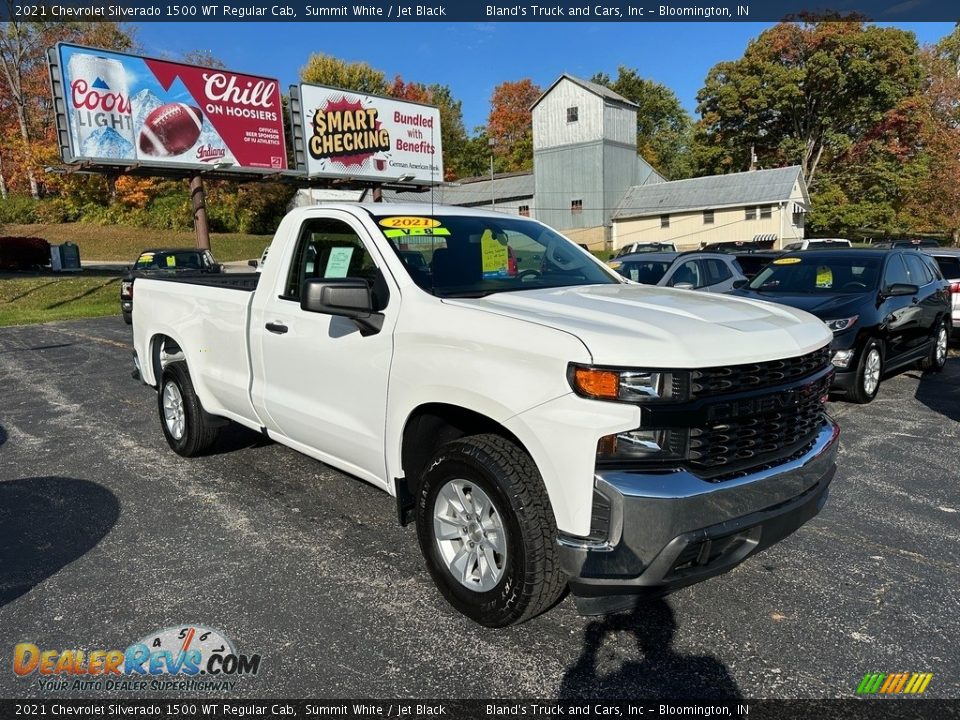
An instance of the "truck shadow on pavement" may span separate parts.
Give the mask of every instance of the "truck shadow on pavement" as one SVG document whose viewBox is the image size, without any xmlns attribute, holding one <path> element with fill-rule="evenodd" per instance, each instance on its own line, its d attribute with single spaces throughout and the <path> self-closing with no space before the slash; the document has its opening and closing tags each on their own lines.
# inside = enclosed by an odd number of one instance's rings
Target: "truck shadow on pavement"
<svg viewBox="0 0 960 720">
<path fill-rule="evenodd" d="M 639 606 L 631 612 L 611 615 L 589 623 L 584 632 L 584 646 L 578 659 L 567 669 L 558 692 L 559 699 L 618 699 L 639 698 L 662 699 L 716 699 L 733 700 L 743 698 L 740 689 L 725 665 L 712 656 L 681 655 L 673 650 L 672 645 L 677 626 L 672 608 L 664 599 L 656 599 Z M 623 645 L 621 637 L 632 635 L 641 656 L 635 660 L 624 660 L 619 667 L 606 672 L 599 666 L 606 665 L 604 647 L 606 643 Z"/>
<path fill-rule="evenodd" d="M 950 358 L 941 373 L 915 373 L 919 380 L 915 395 L 916 399 L 935 412 L 955 422 L 960 422 L 960 358 Z"/>
<path fill-rule="evenodd" d="M 0 482 L 0 608 L 16 599 L 82 556 L 98 544 L 117 522 L 120 510 L 119 501 L 111 491 L 96 483 L 85 480 L 53 476 L 25 478 Z"/>
<path fill-rule="evenodd" d="M 223 427 L 215 443 L 204 455 L 211 456 L 232 453 L 243 449 L 264 447 L 275 442 L 262 434 L 235 423 L 231 423 Z"/>
</svg>

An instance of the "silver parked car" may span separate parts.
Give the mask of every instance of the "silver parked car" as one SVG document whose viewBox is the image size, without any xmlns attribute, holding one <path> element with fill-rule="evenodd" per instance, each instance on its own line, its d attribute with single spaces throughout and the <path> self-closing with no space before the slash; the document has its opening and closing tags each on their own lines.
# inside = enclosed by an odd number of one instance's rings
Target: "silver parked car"
<svg viewBox="0 0 960 720">
<path fill-rule="evenodd" d="M 725 293 L 744 285 L 748 282 L 733 255 L 695 251 L 683 253 L 670 252 L 654 253 L 641 253 L 620 257 L 608 263 L 610 267 L 625 277 L 638 283 L 719 293 Z"/>
<path fill-rule="evenodd" d="M 950 291 L 952 307 L 952 335 L 954 339 L 960 338 L 960 249 L 932 248 L 924 248 L 924 252 L 934 257 L 944 277 L 950 284 Z"/>
</svg>

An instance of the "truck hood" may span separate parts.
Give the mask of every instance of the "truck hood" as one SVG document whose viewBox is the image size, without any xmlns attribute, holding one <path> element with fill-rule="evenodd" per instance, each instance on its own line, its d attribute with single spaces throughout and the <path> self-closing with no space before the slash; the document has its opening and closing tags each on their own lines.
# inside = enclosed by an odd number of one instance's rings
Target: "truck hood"
<svg viewBox="0 0 960 720">
<path fill-rule="evenodd" d="M 685 290 L 626 284 L 622 285 L 596 285 L 499 293 L 476 299 L 449 299 L 444 301 L 556 328 L 576 336 L 587 346 L 595 364 L 676 368 L 692 368 L 739 364 L 790 357 L 815 350 L 830 342 L 832 334 L 821 320 L 801 310 L 762 301 Z"/>
</svg>

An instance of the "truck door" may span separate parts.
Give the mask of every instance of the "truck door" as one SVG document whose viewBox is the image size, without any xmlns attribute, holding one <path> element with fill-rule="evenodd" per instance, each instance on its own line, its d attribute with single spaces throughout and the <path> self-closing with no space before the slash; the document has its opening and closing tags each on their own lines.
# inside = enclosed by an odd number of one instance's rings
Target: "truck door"
<svg viewBox="0 0 960 720">
<path fill-rule="evenodd" d="M 287 270 L 281 272 L 276 291 L 261 305 L 252 309 L 250 336 L 255 381 L 251 392 L 255 406 L 262 408 L 273 429 L 301 446 L 303 451 L 377 484 L 386 485 L 384 438 L 387 386 L 393 349 L 393 333 L 400 297 L 383 262 L 360 223 L 348 214 L 331 211 L 330 217 L 308 218 L 301 227 Z M 375 302 L 385 317 L 381 332 L 363 337 L 355 323 L 347 318 L 303 311 L 300 306 L 301 289 L 306 278 L 365 278 L 374 290 Z M 271 258 L 271 262 L 281 263 L 281 258 Z"/>
</svg>

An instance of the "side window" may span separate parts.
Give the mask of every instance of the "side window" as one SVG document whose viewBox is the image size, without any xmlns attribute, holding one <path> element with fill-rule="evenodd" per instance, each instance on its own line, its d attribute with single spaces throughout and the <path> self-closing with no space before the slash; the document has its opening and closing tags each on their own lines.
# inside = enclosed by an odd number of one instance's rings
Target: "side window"
<svg viewBox="0 0 960 720">
<path fill-rule="evenodd" d="M 732 277 L 732 273 L 724 262 L 715 258 L 709 258 L 701 261 L 702 266 L 705 268 L 705 285 L 714 285 L 725 281 Z"/>
<path fill-rule="evenodd" d="M 329 279 L 350 277 L 366 279 L 373 287 L 379 277 L 379 271 L 355 230 L 343 221 L 325 218 L 307 220 L 301 229 L 282 298 L 299 302 L 304 281 L 310 278 L 322 278 Z"/>
<path fill-rule="evenodd" d="M 934 276 L 919 256 L 912 254 L 907 254 L 903 256 L 906 261 L 908 272 L 911 278 L 911 283 L 922 286 L 933 282 Z"/>
<path fill-rule="evenodd" d="M 679 266 L 674 272 L 668 284 L 673 287 L 679 284 L 689 284 L 696 288 L 703 286 L 700 269 L 696 260 L 690 260 Z"/>
<path fill-rule="evenodd" d="M 884 274 L 884 287 L 887 288 L 897 283 L 908 284 L 911 282 L 900 255 L 896 254 L 889 257 L 887 265 Z"/>
<path fill-rule="evenodd" d="M 925 254 L 920 256 L 924 263 L 931 272 L 936 280 L 941 280 L 945 279 L 940 267 L 935 259 L 931 256 Z"/>
</svg>

